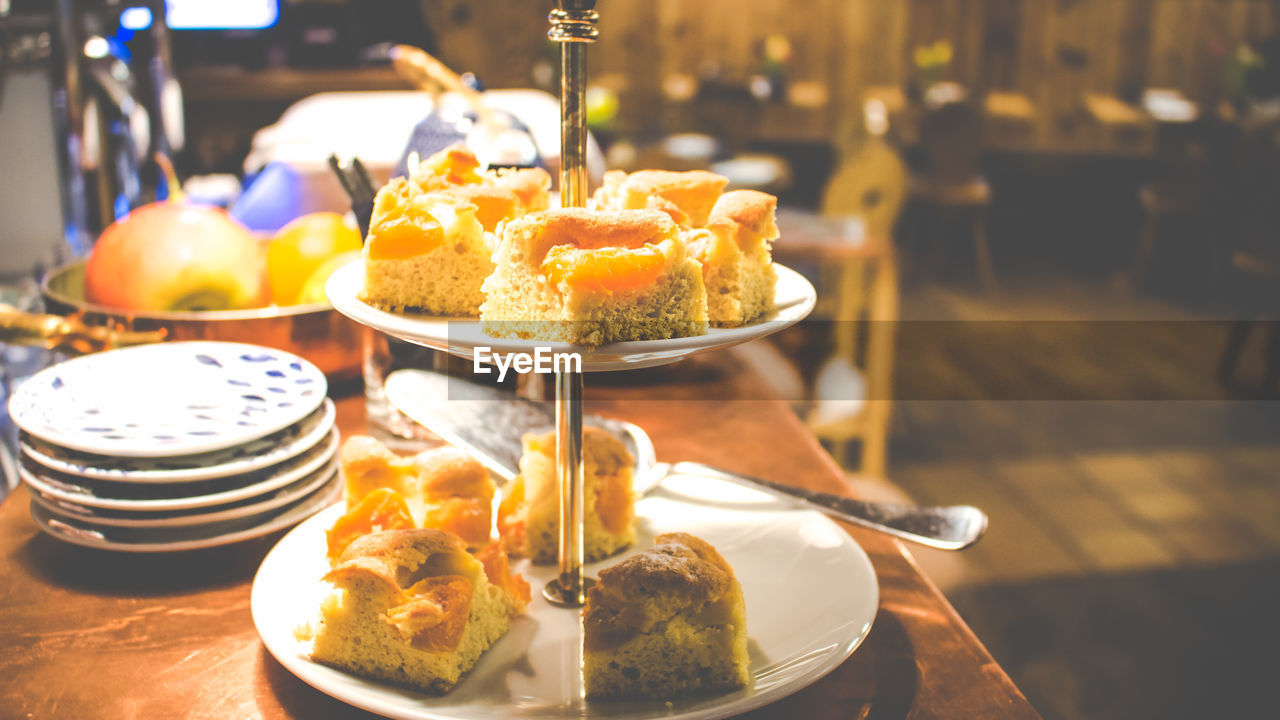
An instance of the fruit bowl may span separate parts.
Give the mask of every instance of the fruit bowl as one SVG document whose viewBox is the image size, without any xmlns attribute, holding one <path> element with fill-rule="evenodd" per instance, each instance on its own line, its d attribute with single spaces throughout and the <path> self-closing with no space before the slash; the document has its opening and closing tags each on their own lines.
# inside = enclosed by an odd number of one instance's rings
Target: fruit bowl
<svg viewBox="0 0 1280 720">
<path fill-rule="evenodd" d="M 251 343 L 288 351 L 304 357 L 319 367 L 332 382 L 356 377 L 360 373 L 362 347 L 360 326 L 335 311 L 325 302 L 235 310 L 201 311 L 132 311 L 91 303 L 85 300 L 85 261 L 78 261 L 50 270 L 41 283 L 47 312 L 60 315 L 75 316 L 88 325 L 135 331 L 162 331 L 167 340 L 215 340 Z"/>
</svg>

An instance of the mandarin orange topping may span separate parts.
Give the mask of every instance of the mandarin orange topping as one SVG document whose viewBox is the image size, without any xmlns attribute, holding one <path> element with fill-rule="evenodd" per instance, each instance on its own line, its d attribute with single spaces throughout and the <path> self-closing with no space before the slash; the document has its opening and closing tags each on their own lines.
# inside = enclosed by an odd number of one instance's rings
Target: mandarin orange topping
<svg viewBox="0 0 1280 720">
<path fill-rule="evenodd" d="M 588 253 L 567 245 L 556 245 L 549 250 L 541 265 L 542 271 L 551 282 L 557 284 L 564 282 L 575 288 L 608 293 L 624 292 L 641 288 L 653 283 L 661 276 L 667 262 L 660 249 L 652 245 L 645 245 L 636 249 L 618 248 L 599 248 Z"/>
<path fill-rule="evenodd" d="M 445 178 L 452 185 L 477 184 L 482 182 L 482 178 L 478 171 L 480 166 L 476 157 L 467 148 L 457 147 L 452 147 L 428 159 L 435 161 L 431 167 L 432 174 Z"/>
<path fill-rule="evenodd" d="M 459 643 L 467 621 L 473 593 L 472 584 L 465 578 L 456 574 L 425 578 L 403 591 L 405 600 L 387 613 L 389 618 L 401 631 L 415 648 L 431 652 L 446 652 L 455 650 Z"/>
<path fill-rule="evenodd" d="M 410 206 L 402 216 L 384 219 L 370 230 L 367 243 L 369 260 L 402 260 L 430 252 L 444 243 L 444 232 L 440 223 L 428 212 L 415 206 Z"/>
<path fill-rule="evenodd" d="M 524 485 L 523 476 L 517 475 L 510 484 L 499 506 L 498 512 L 497 525 L 499 533 L 510 548 L 521 548 L 525 546 L 526 538 L 526 530 L 525 523 L 519 519 L 518 510 L 524 502 Z"/>
<path fill-rule="evenodd" d="M 327 532 L 328 556 L 331 562 L 336 561 L 349 544 L 357 538 L 377 531 L 401 529 L 411 529 L 415 527 L 412 517 L 402 496 L 393 490 L 385 488 L 379 488 L 366 495 L 361 502 L 341 516 Z"/>
<path fill-rule="evenodd" d="M 502 542 L 494 542 L 475 553 L 475 557 L 481 562 L 485 570 L 486 576 L 490 582 L 504 589 L 523 606 L 528 604 L 531 600 L 531 591 L 529 583 L 521 575 L 512 573 L 510 568 L 509 557 Z"/>
<path fill-rule="evenodd" d="M 429 511 L 424 519 L 423 526 L 452 533 L 463 539 L 469 546 L 483 545 L 489 541 L 491 532 L 491 505 L 489 501 L 474 498 L 454 497 L 445 499 Z"/>
<path fill-rule="evenodd" d="M 476 208 L 476 217 L 486 231 L 493 232 L 498 223 L 506 219 L 512 215 L 514 209 L 512 204 L 496 198 L 487 198 L 475 197 L 470 200 Z"/>
</svg>

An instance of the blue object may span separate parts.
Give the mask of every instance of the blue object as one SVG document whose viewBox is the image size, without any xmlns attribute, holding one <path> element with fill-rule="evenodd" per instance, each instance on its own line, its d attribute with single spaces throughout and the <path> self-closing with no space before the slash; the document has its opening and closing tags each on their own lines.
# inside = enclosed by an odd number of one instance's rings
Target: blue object
<svg viewBox="0 0 1280 720">
<path fill-rule="evenodd" d="M 301 179 L 296 170 L 285 163 L 274 162 L 267 165 L 255 175 L 245 180 L 244 190 L 229 210 L 230 215 L 251 230 L 273 233 L 304 213 L 301 195 Z"/>
</svg>

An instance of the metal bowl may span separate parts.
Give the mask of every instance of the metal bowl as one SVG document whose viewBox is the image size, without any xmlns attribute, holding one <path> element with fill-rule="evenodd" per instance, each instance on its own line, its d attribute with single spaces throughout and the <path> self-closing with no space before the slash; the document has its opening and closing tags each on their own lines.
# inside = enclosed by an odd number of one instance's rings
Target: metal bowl
<svg viewBox="0 0 1280 720">
<path fill-rule="evenodd" d="M 361 326 L 338 313 L 325 303 L 219 311 L 148 312 L 122 310 L 85 301 L 84 260 L 52 269 L 40 284 L 48 313 L 79 317 L 85 324 L 132 331 L 162 331 L 166 340 L 214 340 L 251 343 L 292 352 L 307 359 L 319 367 L 332 381 L 359 376 L 362 355 Z"/>
</svg>

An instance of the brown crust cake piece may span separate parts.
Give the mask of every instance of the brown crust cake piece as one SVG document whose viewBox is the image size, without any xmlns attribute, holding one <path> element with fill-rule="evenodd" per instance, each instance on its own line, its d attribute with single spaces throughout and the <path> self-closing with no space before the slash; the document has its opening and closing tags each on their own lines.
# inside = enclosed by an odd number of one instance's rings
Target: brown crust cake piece
<svg viewBox="0 0 1280 720">
<path fill-rule="evenodd" d="M 363 253 L 365 276 L 359 299 L 373 306 L 392 312 L 415 310 L 443 316 L 474 316 L 483 298 L 480 286 L 493 269 L 490 242 L 477 216 L 478 208 L 469 202 L 445 193 L 427 193 L 405 178 L 395 178 L 380 190 L 376 197 Z"/>
<path fill-rule="evenodd" d="M 768 194 L 746 190 L 727 192 L 716 201 L 706 228 L 686 230 L 684 234 L 691 251 L 701 262 L 708 295 L 708 311 L 711 324 L 722 327 L 741 326 L 772 310 L 777 278 L 771 255 L 771 243 L 778 235 L 775 217 L 776 198 Z"/>
<path fill-rule="evenodd" d="M 340 465 L 345 481 L 345 495 L 348 511 L 331 530 L 330 544 L 335 552 L 353 537 L 378 527 L 385 529 L 404 527 L 403 512 L 409 513 L 413 526 L 439 529 L 458 535 L 469 547 L 478 548 L 488 544 L 491 538 L 492 507 L 495 485 L 483 465 L 461 450 L 447 446 L 430 449 L 408 457 L 398 456 L 373 437 L 357 435 L 346 439 L 340 451 Z M 396 497 L 388 497 L 379 490 L 391 491 Z"/>
<path fill-rule="evenodd" d="M 493 269 L 491 257 L 495 238 L 503 223 L 530 212 L 545 210 L 549 205 L 550 176 L 542 169 L 482 171 L 474 155 L 463 146 L 452 146 L 433 155 L 412 169 L 410 178 L 393 178 L 376 196 L 364 252 L 365 280 L 359 299 L 381 309 L 394 312 L 417 311 L 446 316 L 475 316 L 484 297 L 480 286 Z"/>
<path fill-rule="evenodd" d="M 583 434 L 585 516 L 583 540 L 585 562 L 601 560 L 634 543 L 635 529 L 633 474 L 634 459 L 621 441 L 605 430 L 585 426 Z M 553 563 L 557 560 L 559 531 L 558 487 L 556 473 L 555 432 L 540 435 L 528 434 L 523 437 L 524 451 L 519 464 L 521 473 L 504 490 L 503 500 L 498 512 L 498 529 L 513 554 L 528 556 L 536 563 Z"/>
<path fill-rule="evenodd" d="M 482 329 L 491 336 L 560 341 L 593 346 L 620 341 L 661 339 L 706 333 L 707 323 L 705 289 L 699 264 L 690 255 L 674 224 L 666 214 L 653 210 L 591 211 L 579 208 L 565 208 L 530 214 L 507 223 L 494 258 L 496 269 L 483 286 L 486 299 L 481 308 Z"/>
<path fill-rule="evenodd" d="M 334 586 L 334 592 L 325 600 L 312 632 L 311 659 L 358 674 L 435 693 L 448 692 L 488 648 L 509 629 L 512 617 L 522 611 L 525 603 L 488 579 L 482 562 L 468 553 L 458 537 L 433 529 L 406 529 L 375 533 L 358 538 L 349 545 L 323 579 Z"/>
<path fill-rule="evenodd" d="M 767 255 L 770 250 L 771 243 L 779 236 L 776 220 L 777 197 L 765 193 L 751 190 L 736 190 L 725 193 L 717 200 L 710 214 L 709 222 L 714 223 L 724 221 L 733 222 L 739 229 L 737 241 L 745 253 L 754 254 L 762 251 Z"/>
<path fill-rule="evenodd" d="M 627 174 L 621 171 L 610 171 L 605 174 L 602 187 L 592 197 L 592 207 L 599 210 L 656 209 L 668 211 L 677 223 L 690 227 L 705 226 L 714 205 L 728 183 L 727 178 L 708 171 L 698 170 L 680 172 L 657 170 L 642 170 Z"/>
<path fill-rule="evenodd" d="M 592 199 L 592 206 L 600 209 L 645 208 L 664 212 L 677 224 L 691 252 L 702 265 L 710 325 L 721 327 L 734 327 L 749 323 L 772 309 L 777 275 L 772 265 L 770 244 L 778 235 L 775 219 L 776 198 L 764 193 L 746 190 L 723 192 L 728 180 L 708 171 L 677 172 L 644 170 L 626 174 L 616 170 L 606 174 L 605 182 Z"/>
<path fill-rule="evenodd" d="M 584 683 L 588 699 L 637 697 L 666 699 L 701 691 L 743 688 L 749 680 L 745 610 L 741 589 L 728 562 L 708 543 L 687 533 L 671 533 L 657 536 L 654 547 L 600 572 L 597 583 L 590 589 L 584 611 Z"/>
</svg>

